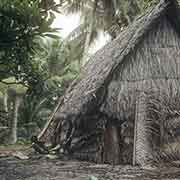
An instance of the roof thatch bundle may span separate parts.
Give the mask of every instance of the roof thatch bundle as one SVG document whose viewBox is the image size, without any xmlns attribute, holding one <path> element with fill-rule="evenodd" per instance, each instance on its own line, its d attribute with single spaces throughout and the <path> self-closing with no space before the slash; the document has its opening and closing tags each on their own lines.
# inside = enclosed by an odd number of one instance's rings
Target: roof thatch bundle
<svg viewBox="0 0 180 180">
<path fill-rule="evenodd" d="M 165 119 L 173 119 L 180 111 L 180 105 L 176 106 L 173 105 L 173 99 L 179 98 L 180 90 L 179 69 L 180 71 L 180 56 L 179 52 L 180 46 L 180 29 L 179 25 L 180 19 L 179 7 L 177 1 L 169 0 L 161 0 L 157 6 L 148 10 L 145 14 L 139 17 L 114 40 L 106 45 L 93 56 L 85 66 L 79 78 L 73 86 L 69 89 L 55 114 L 54 119 L 49 125 L 49 127 L 42 137 L 48 136 L 48 131 L 55 144 L 60 143 L 62 147 L 75 156 L 79 156 L 82 159 L 91 160 L 99 162 L 119 163 L 123 161 L 122 154 L 124 144 L 129 145 L 126 149 L 130 149 L 131 155 L 130 161 L 132 162 L 132 156 L 134 164 L 142 164 L 152 159 L 152 154 L 153 148 L 157 148 L 157 144 L 162 141 L 164 130 Z M 151 133 L 154 128 L 156 133 Z M 124 126 L 130 128 L 125 130 Z M 122 139 L 124 135 L 126 138 Z"/>
</svg>

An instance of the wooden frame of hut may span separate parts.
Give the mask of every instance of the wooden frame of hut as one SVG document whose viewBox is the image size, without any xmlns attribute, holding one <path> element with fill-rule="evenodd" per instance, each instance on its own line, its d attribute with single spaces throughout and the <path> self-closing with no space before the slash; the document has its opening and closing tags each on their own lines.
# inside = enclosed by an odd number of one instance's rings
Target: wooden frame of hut
<svg viewBox="0 0 180 180">
<path fill-rule="evenodd" d="M 180 96 L 180 37 L 180 13 L 177 1 L 173 0 L 161 0 L 156 6 L 150 9 L 143 15 L 139 17 L 114 40 L 106 45 L 93 56 L 85 66 L 79 78 L 74 84 L 66 93 L 63 101 L 56 112 L 53 120 L 46 129 L 40 138 L 50 137 L 54 144 L 58 144 L 67 151 L 67 153 L 77 158 L 102 163 L 109 163 L 113 164 L 130 163 L 142 165 L 152 161 L 154 157 L 153 152 L 158 150 L 164 145 L 165 123 L 167 119 L 175 119 L 179 122 L 180 103 L 178 99 Z"/>
</svg>

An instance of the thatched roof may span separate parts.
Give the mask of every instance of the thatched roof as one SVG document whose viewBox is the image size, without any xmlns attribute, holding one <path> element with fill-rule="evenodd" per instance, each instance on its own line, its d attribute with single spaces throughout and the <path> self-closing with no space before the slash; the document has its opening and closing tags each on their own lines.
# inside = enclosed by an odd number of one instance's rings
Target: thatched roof
<svg viewBox="0 0 180 180">
<path fill-rule="evenodd" d="M 139 17 L 129 26 L 122 32 L 119 35 L 116 39 L 106 45 L 96 53 L 92 56 L 84 68 L 77 83 L 72 87 L 71 91 L 66 93 L 64 103 L 58 108 L 57 114 L 64 114 L 73 116 L 73 120 L 80 116 L 86 114 L 90 114 L 96 110 L 103 101 L 104 95 L 107 88 L 106 88 L 110 81 L 111 81 L 112 75 L 125 59 L 125 58 L 143 39 L 146 35 L 160 20 L 162 16 L 166 16 L 171 23 L 180 35 L 180 28 L 178 27 L 180 23 L 179 7 L 177 1 L 173 0 L 161 0 L 156 6 L 150 9 L 143 15 Z"/>
<path fill-rule="evenodd" d="M 94 55 L 90 59 L 88 63 L 86 64 L 84 69 L 80 76 L 79 82 L 73 87 L 71 92 L 66 95 L 66 99 L 64 104 L 59 108 L 58 112 L 70 113 L 74 115 L 84 114 L 90 112 L 100 104 L 102 99 L 102 90 L 106 88 L 106 86 L 111 79 L 113 73 L 122 62 L 125 58 L 135 47 L 143 38 L 148 31 L 156 24 L 162 15 L 166 15 L 173 25 L 178 30 L 177 24 L 178 24 L 180 16 L 178 16 L 178 5 L 176 1 L 172 0 L 162 0 L 155 8 L 151 9 L 144 15 L 135 20 L 134 23 L 127 28 L 114 40 L 105 46 Z"/>
</svg>

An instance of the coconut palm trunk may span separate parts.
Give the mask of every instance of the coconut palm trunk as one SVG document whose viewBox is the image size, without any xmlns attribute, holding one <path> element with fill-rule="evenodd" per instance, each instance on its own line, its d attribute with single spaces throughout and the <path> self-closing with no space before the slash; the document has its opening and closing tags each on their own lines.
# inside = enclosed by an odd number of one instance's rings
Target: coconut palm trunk
<svg viewBox="0 0 180 180">
<path fill-rule="evenodd" d="M 3 100 L 4 110 L 5 112 L 8 113 L 8 95 L 6 90 L 4 90 L 3 95 Z M 8 120 L 6 123 L 6 126 L 10 125 L 9 124 Z M 6 113 L 6 116 L 8 115 Z"/>
<path fill-rule="evenodd" d="M 94 20 L 92 19 L 89 26 L 88 25 L 88 30 L 86 36 L 84 47 L 83 57 L 81 63 L 80 61 L 80 66 L 82 69 L 82 67 L 88 59 L 89 53 L 88 54 L 89 48 L 89 47 L 91 39 L 93 28 L 93 26 Z"/>
<path fill-rule="evenodd" d="M 17 142 L 17 130 L 18 116 L 18 111 L 20 103 L 20 98 L 17 94 L 14 99 L 13 115 L 12 120 L 11 129 L 10 138 L 10 142 L 8 143 L 13 144 Z"/>
<path fill-rule="evenodd" d="M 8 103 L 7 105 L 8 96 L 6 91 L 4 91 L 3 96 L 4 109 L 7 113 L 8 111 Z"/>
<path fill-rule="evenodd" d="M 87 28 L 88 28 L 86 35 L 84 47 L 84 50 L 82 60 L 80 64 L 80 68 L 81 67 L 85 64 L 88 59 L 89 53 L 88 54 L 89 48 L 89 46 L 91 42 L 92 34 L 94 29 L 95 23 L 95 14 L 98 2 L 98 0 L 95 0 L 94 4 L 93 5 L 92 11 L 90 15 L 91 16 L 89 24 Z"/>
</svg>

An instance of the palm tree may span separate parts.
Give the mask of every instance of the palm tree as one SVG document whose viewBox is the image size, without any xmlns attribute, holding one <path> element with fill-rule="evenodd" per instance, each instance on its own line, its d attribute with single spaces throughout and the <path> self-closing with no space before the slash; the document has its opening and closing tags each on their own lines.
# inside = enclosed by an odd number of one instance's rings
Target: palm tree
<svg viewBox="0 0 180 180">
<path fill-rule="evenodd" d="M 69 35 L 67 39 L 77 39 L 77 38 L 82 40 L 81 43 L 83 44 L 83 48 L 84 50 L 81 65 L 87 60 L 88 56 L 88 50 L 89 46 L 98 35 L 99 31 L 107 29 L 108 25 L 111 24 L 115 13 L 114 1 L 96 0 L 95 1 L 89 0 L 85 2 L 86 1 L 70 1 L 66 4 L 65 9 L 68 13 L 73 13 L 80 12 L 81 16 L 81 23 L 78 28 L 77 28 Z"/>
<path fill-rule="evenodd" d="M 93 41 L 98 36 L 101 31 L 107 32 L 113 40 L 124 27 L 131 23 L 136 16 L 144 11 L 144 9 L 153 3 L 158 1 L 156 0 L 148 0 L 150 1 L 142 0 L 90 0 L 86 1 L 80 0 L 70 0 L 65 2 L 64 8 L 67 13 L 80 13 L 81 19 L 81 23 L 66 39 L 70 41 L 80 39 L 81 41 L 81 46 L 84 50 L 80 65 L 82 66 L 88 58 L 88 50 L 90 45 Z"/>
<path fill-rule="evenodd" d="M 55 76 L 57 76 L 61 77 L 61 78 L 66 75 L 70 72 L 75 75 L 77 75 L 79 67 L 78 66 L 77 62 L 80 57 L 81 59 L 82 54 L 82 50 L 79 46 L 78 40 L 77 42 L 73 41 L 73 43 L 66 42 L 66 43 L 61 40 L 62 39 L 57 40 L 47 39 L 40 39 L 39 41 L 40 47 L 36 52 L 35 61 L 37 61 L 40 66 L 40 71 L 46 72 L 49 79 Z"/>
<path fill-rule="evenodd" d="M 44 73 L 44 83 L 43 90 L 40 96 L 36 97 L 32 97 L 26 96 L 21 107 L 20 121 L 22 121 L 21 125 L 26 125 L 28 128 L 32 125 L 36 125 L 40 130 L 44 125 L 44 124 L 48 119 L 51 112 L 57 102 L 58 97 L 62 95 L 69 84 L 74 78 L 76 78 L 79 73 L 79 59 L 82 55 L 82 51 L 78 45 L 78 41 L 71 44 L 67 43 L 69 42 L 64 43 L 61 39 L 57 40 L 49 39 L 37 39 L 40 46 L 35 52 L 34 64 L 38 64 L 39 72 Z M 30 131 L 27 136 L 32 135 Z M 32 133 L 37 133 L 36 131 Z"/>
<path fill-rule="evenodd" d="M 9 133 L 7 138 L 6 141 L 7 142 L 11 144 L 12 144 L 16 143 L 17 139 L 17 130 L 18 118 L 19 112 L 18 114 L 20 104 L 22 99 L 22 97 L 25 93 L 27 89 L 27 88 L 22 85 L 18 84 L 18 82 L 13 77 L 9 77 L 11 78 L 5 79 L 0 83 L 1 91 L 3 94 L 4 107 L 3 109 L 5 112 L 6 113 L 4 117 L 5 117 L 5 120 L 4 125 L 8 127 L 9 129 Z"/>
</svg>

